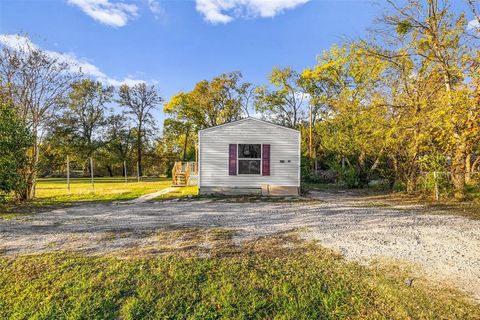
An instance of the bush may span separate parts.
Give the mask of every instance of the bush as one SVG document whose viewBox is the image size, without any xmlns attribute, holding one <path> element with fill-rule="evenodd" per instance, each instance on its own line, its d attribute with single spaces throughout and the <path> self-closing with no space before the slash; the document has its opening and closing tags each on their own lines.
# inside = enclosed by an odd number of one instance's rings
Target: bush
<svg viewBox="0 0 480 320">
<path fill-rule="evenodd" d="M 1 103 L 0 106 L 0 190 L 5 196 L 13 192 L 19 192 L 26 184 L 25 177 L 22 173 L 27 165 L 26 149 L 32 145 L 32 139 L 28 130 L 19 118 L 11 104 Z"/>
<path fill-rule="evenodd" d="M 347 168 L 342 168 L 340 172 L 343 180 L 349 189 L 350 188 L 356 188 L 360 187 L 360 178 L 358 172 L 353 167 L 349 167 Z"/>
</svg>

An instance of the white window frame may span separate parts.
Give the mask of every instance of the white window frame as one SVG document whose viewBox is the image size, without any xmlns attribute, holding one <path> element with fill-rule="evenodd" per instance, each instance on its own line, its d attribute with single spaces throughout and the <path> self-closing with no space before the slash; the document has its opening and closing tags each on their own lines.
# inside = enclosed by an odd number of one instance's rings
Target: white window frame
<svg viewBox="0 0 480 320">
<path fill-rule="evenodd" d="M 237 148 L 236 152 L 237 158 L 237 175 L 244 176 L 262 176 L 263 172 L 263 157 L 262 159 L 263 153 L 263 144 L 261 143 L 237 143 Z M 241 160 L 260 160 L 260 173 L 256 174 L 257 173 L 253 174 L 251 173 L 249 174 L 239 173 L 239 167 L 240 169 L 239 161 Z M 240 144 L 245 145 L 260 145 L 260 158 L 241 158 L 238 156 L 239 152 L 239 146 Z"/>
</svg>

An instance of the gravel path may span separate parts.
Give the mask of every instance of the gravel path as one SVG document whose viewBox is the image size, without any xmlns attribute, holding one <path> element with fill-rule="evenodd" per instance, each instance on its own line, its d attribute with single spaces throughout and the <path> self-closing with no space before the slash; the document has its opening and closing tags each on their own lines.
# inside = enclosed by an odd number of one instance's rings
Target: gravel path
<svg viewBox="0 0 480 320">
<path fill-rule="evenodd" d="M 7 255 L 43 252 L 68 249 L 83 250 L 95 253 L 102 253 L 152 243 L 152 234 L 163 229 L 190 227 L 219 227 L 234 228 L 238 230 L 236 241 L 240 241 L 299 228 L 304 238 L 318 240 L 325 246 L 338 250 L 348 258 L 364 262 L 374 258 L 386 257 L 410 262 L 422 267 L 430 275 L 437 279 L 447 280 L 459 288 L 470 293 L 480 301 L 480 221 L 471 220 L 458 216 L 421 214 L 425 209 L 421 207 L 407 206 L 374 207 L 369 200 L 347 193 L 322 193 L 312 195 L 322 201 L 293 203 L 277 202 L 257 202 L 239 203 L 205 200 L 88 204 L 42 213 L 29 217 L 10 220 L 0 220 L 0 251 Z"/>
</svg>

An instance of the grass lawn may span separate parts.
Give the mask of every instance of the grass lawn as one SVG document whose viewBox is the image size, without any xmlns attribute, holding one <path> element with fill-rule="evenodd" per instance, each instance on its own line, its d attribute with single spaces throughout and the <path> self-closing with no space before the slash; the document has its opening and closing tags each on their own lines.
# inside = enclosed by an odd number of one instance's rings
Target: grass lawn
<svg viewBox="0 0 480 320">
<path fill-rule="evenodd" d="M 125 182 L 123 177 L 114 177 L 112 178 L 95 178 L 95 185 L 93 190 L 90 178 L 79 178 L 71 179 L 70 193 L 67 188 L 66 179 L 56 178 L 39 179 L 37 184 L 36 193 L 36 198 L 40 201 L 54 203 L 82 201 L 103 201 L 128 200 L 136 198 L 142 195 L 155 192 L 171 186 L 171 178 L 160 178 L 144 179 L 139 182 L 135 179 L 129 179 L 128 183 Z"/>
<path fill-rule="evenodd" d="M 298 239 L 279 237 L 247 243 L 242 247 L 226 245 L 208 257 L 200 257 L 196 254 L 179 253 L 162 255 L 119 257 L 87 256 L 76 253 L 57 253 L 15 257 L 0 257 L 0 318 L 9 319 L 248 319 L 480 319 L 480 305 L 471 302 L 461 294 L 450 289 L 434 287 L 420 279 L 415 279 L 412 286 L 407 286 L 404 281 L 410 275 L 406 268 L 379 266 L 368 268 L 346 261 L 339 256 L 312 243 L 298 243 Z M 217 237 L 225 237 L 227 233 L 219 233 Z"/>
<path fill-rule="evenodd" d="M 168 200 L 176 198 L 198 197 L 198 186 L 189 186 L 187 187 L 174 187 L 172 191 L 155 198 L 154 200 Z"/>
<path fill-rule="evenodd" d="M 134 199 L 142 195 L 155 192 L 166 188 L 171 185 L 171 178 L 144 178 L 139 182 L 134 178 L 130 178 L 126 184 L 123 177 L 110 177 L 106 178 L 95 178 L 95 186 L 93 190 L 90 178 L 71 178 L 70 193 L 67 188 L 66 179 L 60 178 L 52 178 L 38 179 L 36 191 L 36 200 L 18 205 L 6 204 L 0 204 L 0 218 L 6 219 L 18 217 L 23 214 L 27 214 L 41 210 L 62 206 L 77 202 L 94 201 L 112 201 L 129 200 Z"/>
</svg>

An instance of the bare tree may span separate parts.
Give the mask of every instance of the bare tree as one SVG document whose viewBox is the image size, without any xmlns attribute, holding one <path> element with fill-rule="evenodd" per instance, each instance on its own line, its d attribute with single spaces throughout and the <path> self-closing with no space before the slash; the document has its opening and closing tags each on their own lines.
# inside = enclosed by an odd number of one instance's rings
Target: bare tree
<svg viewBox="0 0 480 320">
<path fill-rule="evenodd" d="M 143 175 L 142 164 L 142 155 L 144 142 L 148 132 L 151 130 L 155 123 L 152 112 L 163 100 L 159 95 L 154 85 L 148 85 L 144 83 L 140 83 L 133 86 L 123 85 L 120 88 L 118 101 L 120 105 L 126 108 L 126 113 L 132 117 L 135 122 L 136 128 L 136 140 L 137 158 L 139 169 L 139 175 Z"/>
<path fill-rule="evenodd" d="M 33 139 L 33 146 L 28 153 L 28 167 L 25 173 L 26 188 L 20 194 L 21 200 L 28 200 L 33 198 L 35 194 L 35 186 L 37 175 L 37 168 L 39 157 L 39 146 L 46 122 L 54 116 L 57 110 L 61 107 L 61 102 L 70 88 L 70 84 L 80 77 L 80 73 L 75 72 L 74 67 L 59 55 L 49 54 L 34 46 L 26 36 L 17 36 L 17 46 L 11 46 L 3 45 L 0 54 L 0 81 L 6 88 L 7 94 L 17 109 L 18 114 L 27 127 L 31 132 Z"/>
</svg>

